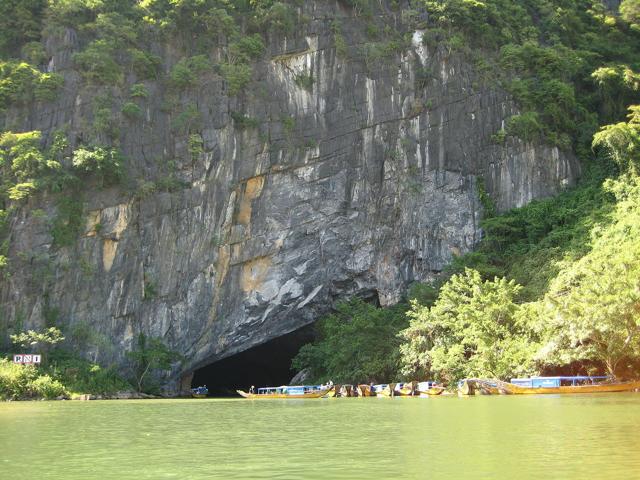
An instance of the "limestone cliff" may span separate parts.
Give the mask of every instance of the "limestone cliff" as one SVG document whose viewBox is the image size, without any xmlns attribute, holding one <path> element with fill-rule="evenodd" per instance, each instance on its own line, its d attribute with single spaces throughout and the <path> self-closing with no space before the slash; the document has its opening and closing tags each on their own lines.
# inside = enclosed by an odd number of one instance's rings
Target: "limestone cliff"
<svg viewBox="0 0 640 480">
<path fill-rule="evenodd" d="M 161 337 L 187 360 L 170 375 L 174 381 L 198 367 L 297 329 L 317 319 L 337 299 L 354 295 L 377 296 L 382 306 L 398 302 L 409 282 L 429 280 L 455 256 L 470 251 L 482 235 L 478 225 L 482 212 L 478 191 L 479 177 L 500 211 L 555 193 L 574 182 L 580 170 L 573 156 L 552 147 L 513 140 L 498 145 L 490 139 L 518 109 L 507 94 L 478 75 L 470 62 L 435 42 L 423 41 L 423 31 L 407 32 L 413 37 L 406 49 L 372 65 L 357 57 L 344 58 L 337 53 L 329 18 L 340 17 L 346 42 L 353 45 L 364 26 L 352 11 L 332 2 L 306 1 L 300 12 L 308 19 L 289 37 L 273 35 L 268 38 L 268 53 L 254 67 L 252 83 L 244 92 L 231 96 L 223 79 L 212 71 L 199 86 L 182 92 L 176 100 L 180 106 L 198 109 L 202 149 L 192 152 L 187 134 L 175 131 L 176 114 L 166 109 L 166 83 L 146 81 L 149 92 L 140 121 L 123 120 L 118 142 L 127 160 L 128 178 L 157 180 L 170 160 L 183 189 L 141 195 L 126 188 L 92 189 L 83 195 L 83 232 L 72 247 L 54 248 L 47 218 L 55 216 L 56 205 L 50 194 L 34 198 L 12 215 L 9 251 L 13 273 L 0 284 L 0 303 L 6 326 L 39 327 L 49 312 L 54 311 L 63 326 L 85 323 L 110 341 L 94 345 L 88 353 L 104 361 L 122 362 L 138 331 Z M 72 29 L 48 38 L 49 69 L 65 75 L 64 91 L 55 102 L 8 110 L 3 125 L 18 131 L 41 130 L 46 135 L 65 124 L 71 140 L 81 138 L 93 114 L 91 103 L 98 90 L 83 81 L 70 58 L 81 45 Z M 172 44 L 156 44 L 165 72 L 180 58 Z M 111 92 L 122 102 L 128 87 Z M 301 74 L 314 80 L 303 85 Z M 255 119 L 249 126 L 242 118 Z"/>
</svg>

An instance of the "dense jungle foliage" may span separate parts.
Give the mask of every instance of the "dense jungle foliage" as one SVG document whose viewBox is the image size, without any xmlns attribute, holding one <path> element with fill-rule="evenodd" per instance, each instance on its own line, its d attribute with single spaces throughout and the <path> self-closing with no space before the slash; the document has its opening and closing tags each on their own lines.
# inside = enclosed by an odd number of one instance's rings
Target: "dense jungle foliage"
<svg viewBox="0 0 640 480">
<path fill-rule="evenodd" d="M 498 216 L 485 196 L 484 237 L 476 251 L 455 260 L 434 285 L 416 286 L 401 305 L 383 310 L 356 300 L 340 304 L 335 313 L 318 323 L 318 341 L 303 348 L 293 365 L 310 370 L 313 379 L 355 382 L 417 376 L 452 382 L 467 375 L 504 377 L 547 371 L 602 371 L 623 376 L 637 375 L 640 352 L 640 184 L 638 179 L 640 136 L 640 0 L 623 0 L 618 11 L 609 11 L 601 0 L 413 0 L 409 1 L 339 0 L 340 4 L 367 23 L 367 36 L 357 45 L 347 44 L 338 19 L 330 20 L 336 54 L 344 61 L 360 61 L 371 70 L 409 46 L 412 29 L 425 29 L 424 41 L 467 57 L 483 75 L 483 79 L 510 91 L 522 110 L 491 137 L 497 143 L 540 140 L 577 153 L 584 168 L 579 187 Z M 6 0 L 0 3 L 0 118 L 12 109 L 53 102 L 65 87 L 65 72 L 50 71 L 46 39 L 63 37 L 71 27 L 81 48 L 72 55 L 73 69 L 81 74 L 83 84 L 95 89 L 91 121 L 80 138 L 70 138 L 64 128 L 51 132 L 7 130 L 0 133 L 0 275 L 10 275 L 11 259 L 7 258 L 10 214 L 38 193 L 50 194 L 56 203 L 56 217 L 49 220 L 55 248 L 74 243 L 82 227 L 82 196 L 90 189 L 117 187 L 137 198 L 156 191 L 174 191 L 183 187 L 167 163 L 165 176 L 152 182 L 131 178 L 119 145 L 120 129 L 143 118 L 150 82 L 160 82 L 169 94 L 166 109 L 172 114 L 172 133 L 183 136 L 193 157 L 201 150 L 200 113 L 194 105 L 180 105 L 180 94 L 198 86 L 208 74 L 223 78 L 228 96 L 239 96 L 253 81 L 253 64 L 266 56 L 268 36 L 293 34 L 307 20 L 299 8 L 301 1 L 247 0 Z M 170 38 L 181 58 L 168 64 L 153 45 Z M 256 120 L 234 111 L 236 128 L 252 128 Z M 313 85 L 314 78 L 303 75 L 297 80 L 305 89 Z M 432 73 L 422 70 L 416 79 L 418 88 Z M 141 387 L 144 366 L 132 382 Z M 214 61 L 208 53 L 214 47 L 221 51 Z M 145 286 L 145 295 L 153 296 L 152 282 Z M 152 344 L 165 364 L 161 345 Z M 136 362 L 151 361 L 141 353 Z"/>
<path fill-rule="evenodd" d="M 294 362 L 295 368 L 308 368 L 312 379 L 354 382 L 425 378 L 451 383 L 465 377 L 490 377 L 504 379 L 536 373 L 605 373 L 629 378 L 640 375 L 640 181 L 638 177 L 640 134 L 638 67 L 640 2 L 623 0 L 619 15 L 608 11 L 600 2 L 471 0 L 422 2 L 437 29 L 429 31 L 475 59 L 477 64 L 512 93 L 524 110 L 493 137 L 500 143 L 515 135 L 525 140 L 544 139 L 563 148 L 573 148 L 583 162 L 584 174 L 578 187 L 551 198 L 497 216 L 489 199 L 485 200 L 484 237 L 476 251 L 458 258 L 433 286 L 438 296 L 420 299 L 410 293 L 404 308 L 408 326 L 396 320 L 399 307 L 387 310 L 388 322 L 373 305 L 376 321 L 398 334 L 396 339 L 389 332 L 385 349 L 378 335 L 353 334 L 357 348 L 369 352 L 367 356 L 354 355 L 348 364 L 339 361 L 352 347 L 335 339 L 350 328 L 338 325 L 335 314 L 318 323 L 318 341 L 303 348 Z M 358 324 L 362 307 L 345 302 L 338 310 L 341 324 Z M 393 367 L 381 361 L 397 359 L 386 352 L 388 348 L 399 348 L 394 377 L 387 374 Z"/>
</svg>

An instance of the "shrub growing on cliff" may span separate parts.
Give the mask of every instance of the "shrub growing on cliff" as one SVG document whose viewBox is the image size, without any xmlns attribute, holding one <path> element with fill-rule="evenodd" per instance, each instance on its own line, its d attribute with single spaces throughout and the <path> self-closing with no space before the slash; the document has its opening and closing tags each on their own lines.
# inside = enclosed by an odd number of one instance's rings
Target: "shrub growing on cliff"
<svg viewBox="0 0 640 480">
<path fill-rule="evenodd" d="M 593 136 L 593 146 L 604 150 L 605 154 L 615 162 L 619 166 L 622 171 L 627 171 L 636 175 L 640 173 L 640 105 L 633 105 L 629 107 L 628 122 L 622 122 L 615 124 L 605 126 Z"/>
<path fill-rule="evenodd" d="M 143 113 L 142 109 L 135 103 L 133 102 L 126 102 L 122 108 L 122 112 L 124 116 L 131 120 L 137 120 L 143 117 Z"/>
<path fill-rule="evenodd" d="M 48 2 L 45 0 L 3 0 L 0 4 L 0 56 L 7 57 L 14 57 L 24 43 L 39 39 L 42 27 L 41 23 L 46 6 Z"/>
<path fill-rule="evenodd" d="M 49 101 L 54 99 L 62 86 L 64 82 L 63 77 L 55 73 L 43 73 L 27 63 L 23 62 L 0 62 L 0 111 L 14 104 L 22 104 L 27 103 L 33 100 Z"/>
<path fill-rule="evenodd" d="M 229 95 L 236 95 L 246 87 L 251 79 L 252 71 L 251 66 L 244 64 L 224 64 L 220 66 L 222 75 L 227 82 Z"/>
<path fill-rule="evenodd" d="M 211 64 L 205 55 L 198 55 L 191 57 L 182 59 L 173 66 L 170 72 L 170 82 L 172 87 L 179 89 L 183 89 L 194 86 L 197 84 L 199 76 L 212 68 Z"/>
<path fill-rule="evenodd" d="M 95 83 L 109 85 L 115 85 L 120 83 L 125 79 L 119 63 L 115 58 L 116 52 L 115 47 L 106 40 L 99 39 L 92 42 L 82 51 L 73 55 L 73 59 L 86 78 Z"/>
<path fill-rule="evenodd" d="M 84 147 L 80 147 L 73 152 L 72 164 L 75 169 L 82 174 L 89 175 L 97 179 L 101 186 L 113 185 L 121 180 L 123 173 L 123 159 L 118 150 L 112 148 L 96 147 L 88 148 Z"/>
</svg>

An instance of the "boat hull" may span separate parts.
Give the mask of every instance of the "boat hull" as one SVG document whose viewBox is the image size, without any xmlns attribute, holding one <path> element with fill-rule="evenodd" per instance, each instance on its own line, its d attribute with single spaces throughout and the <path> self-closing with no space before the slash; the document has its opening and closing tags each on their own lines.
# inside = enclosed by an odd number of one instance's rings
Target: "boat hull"
<svg viewBox="0 0 640 480">
<path fill-rule="evenodd" d="M 444 392 L 445 388 L 443 387 L 434 387 L 424 390 L 419 390 L 418 388 L 417 392 L 420 397 L 427 397 L 440 395 Z"/>
<path fill-rule="evenodd" d="M 206 394 L 192 393 L 192 397 L 195 398 L 207 398 L 208 395 Z"/>
<path fill-rule="evenodd" d="M 504 388 L 511 394 L 525 395 L 528 394 L 568 394 L 591 393 L 608 393 L 627 392 L 640 389 L 640 381 L 626 382 L 604 384 L 550 387 L 524 387 L 508 383 Z"/>
<path fill-rule="evenodd" d="M 474 379 L 466 379 L 459 388 L 459 394 L 464 396 L 469 395 L 473 395 L 476 393 L 494 395 L 529 395 L 552 394 L 574 394 L 597 393 L 610 393 L 627 392 L 640 390 L 640 381 L 578 385 L 574 386 L 542 387 L 525 387 L 507 382 L 503 382 L 494 380 Z"/>
<path fill-rule="evenodd" d="M 329 388 L 331 389 L 319 390 L 314 392 L 310 392 L 302 394 L 283 394 L 279 393 L 267 394 L 259 394 L 248 393 L 241 390 L 236 390 L 238 394 L 245 398 L 252 399 L 303 399 L 320 398 L 326 395 L 331 392 L 334 388 Z"/>
<path fill-rule="evenodd" d="M 370 397 L 375 396 L 375 394 L 372 390 L 370 385 L 365 384 L 362 384 L 358 385 L 359 392 L 361 397 Z"/>
</svg>

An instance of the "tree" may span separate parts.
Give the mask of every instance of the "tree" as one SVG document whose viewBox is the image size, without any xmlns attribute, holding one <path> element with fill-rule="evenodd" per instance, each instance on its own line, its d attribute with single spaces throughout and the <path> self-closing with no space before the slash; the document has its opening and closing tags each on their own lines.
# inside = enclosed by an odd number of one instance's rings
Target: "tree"
<svg viewBox="0 0 640 480">
<path fill-rule="evenodd" d="M 21 45 L 31 40 L 37 40 L 40 38 L 41 22 L 45 8 L 48 2 L 45 0 L 3 0 L 0 4 L 0 55 L 5 56 L 13 56 L 20 51 Z"/>
<path fill-rule="evenodd" d="M 161 338 L 153 337 L 148 337 L 141 332 L 138 336 L 136 349 L 126 353 L 127 357 L 132 360 L 137 388 L 139 392 L 151 387 L 148 382 L 148 375 L 155 370 L 167 370 L 171 369 L 173 363 L 180 359 L 180 355 L 168 348 L 164 343 Z"/>
<path fill-rule="evenodd" d="M 320 382 L 331 380 L 342 383 L 357 383 L 375 381 L 383 381 L 395 377 L 398 369 L 398 350 L 399 340 L 396 335 L 407 324 L 402 305 L 386 309 L 377 308 L 360 299 L 356 298 L 346 302 L 339 303 L 336 307 L 336 312 L 321 319 L 318 324 L 318 341 L 303 347 L 293 361 L 293 367 L 299 370 L 308 368 L 313 379 Z"/>
<path fill-rule="evenodd" d="M 9 336 L 13 344 L 18 345 L 24 349 L 36 349 L 41 353 L 43 362 L 46 362 L 48 354 L 51 348 L 65 339 L 60 330 L 54 326 L 40 331 L 30 330 Z"/>
<path fill-rule="evenodd" d="M 399 334 L 404 341 L 400 347 L 403 374 L 432 376 L 438 380 L 450 383 L 464 377 L 474 376 L 502 378 L 533 372 L 533 355 L 536 350 L 536 335 L 530 327 L 526 316 L 521 314 L 519 305 L 514 302 L 521 288 L 515 282 L 500 278 L 484 281 L 476 270 L 465 269 L 464 273 L 454 275 L 442 288 L 438 298 L 432 307 L 425 307 L 414 301 L 411 309 L 407 314 L 410 318 L 410 326 Z"/>
<path fill-rule="evenodd" d="M 620 12 L 623 19 L 632 25 L 636 25 L 640 24 L 640 0 L 623 0 L 620 5 Z"/>
<path fill-rule="evenodd" d="M 575 361 L 594 360 L 603 364 L 610 376 L 620 373 L 621 362 L 640 356 L 640 181 L 628 178 L 622 181 L 609 182 L 605 185 L 619 199 L 610 226 L 601 226 L 593 230 L 593 246 L 590 252 L 578 261 L 566 267 L 554 281 L 546 298 L 546 315 L 552 327 L 547 345 L 543 351 L 549 363 L 563 364 Z"/>
<path fill-rule="evenodd" d="M 640 173 L 640 105 L 631 105 L 629 108 L 630 113 L 627 115 L 628 121 L 604 126 L 594 135 L 592 144 L 594 148 L 602 148 L 606 153 L 620 168 L 624 172 L 628 171 L 634 174 Z"/>
<path fill-rule="evenodd" d="M 90 148 L 80 147 L 73 152 L 72 164 L 77 171 L 94 176 L 99 180 L 101 186 L 105 186 L 115 184 L 122 178 L 123 172 L 123 160 L 121 155 L 118 150 L 111 148 L 96 147 Z"/>
</svg>

